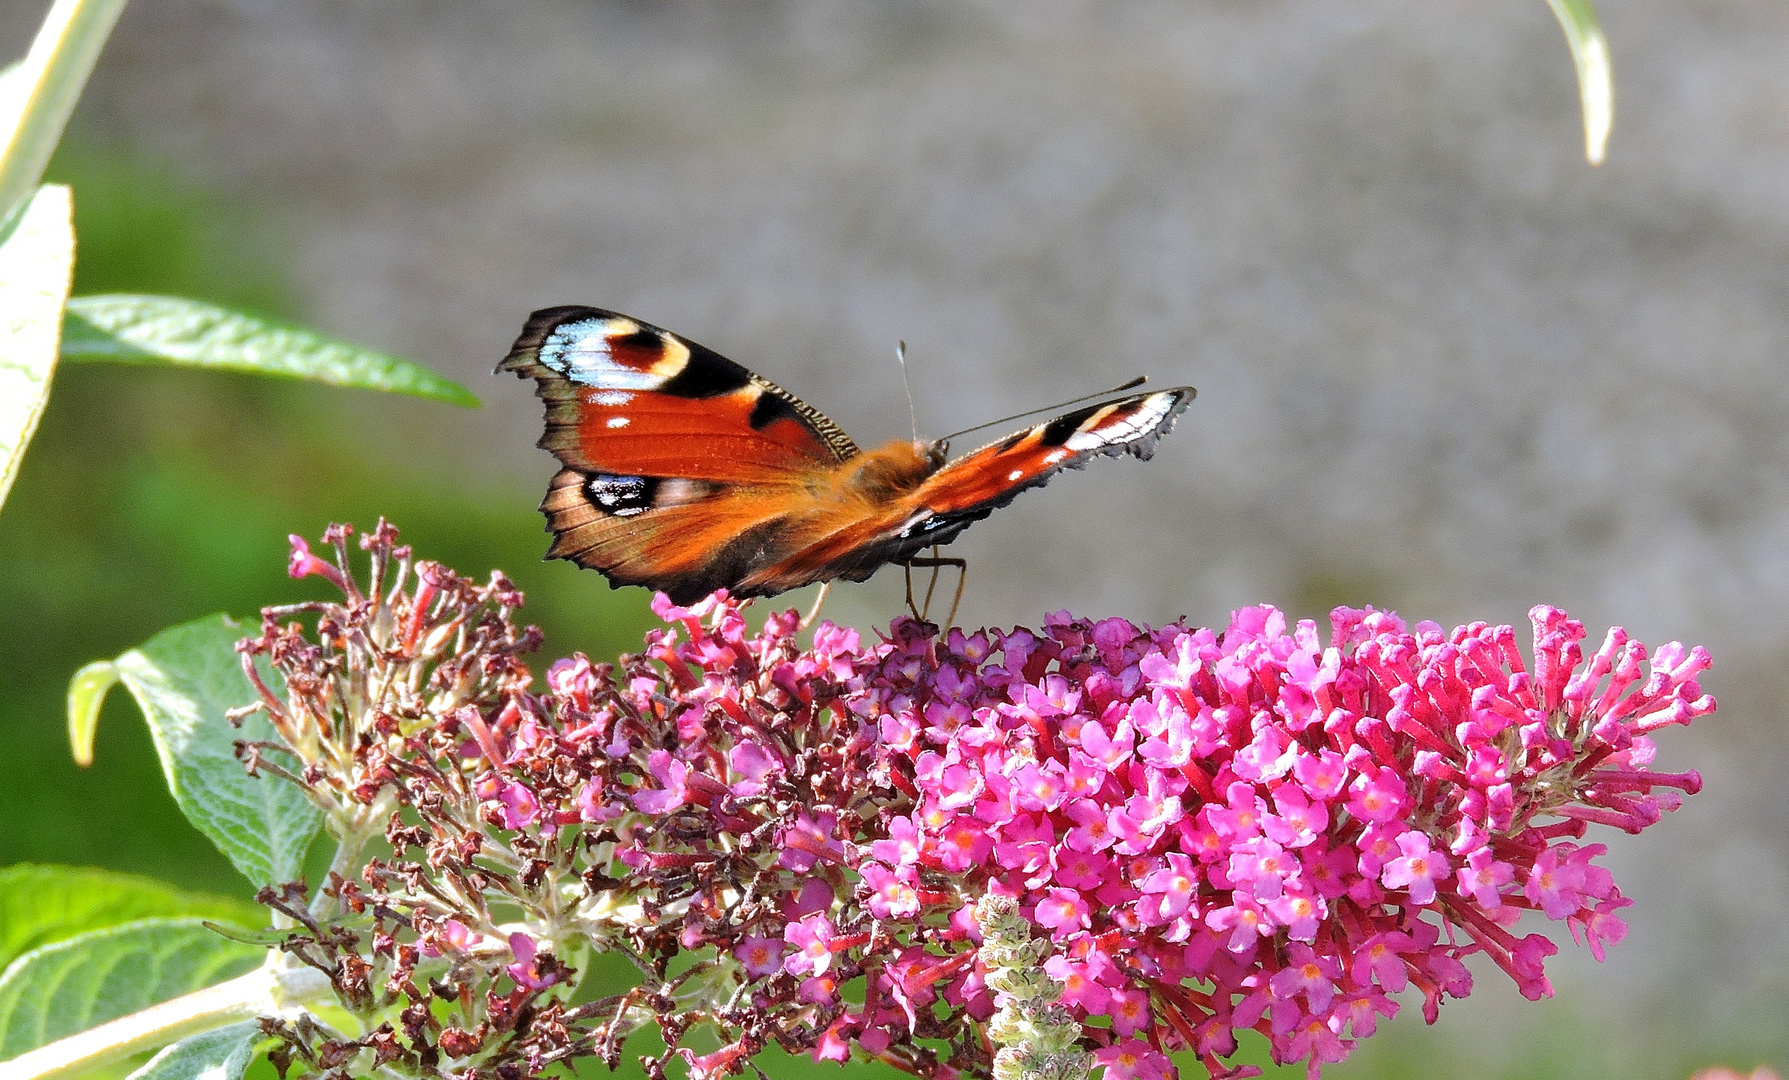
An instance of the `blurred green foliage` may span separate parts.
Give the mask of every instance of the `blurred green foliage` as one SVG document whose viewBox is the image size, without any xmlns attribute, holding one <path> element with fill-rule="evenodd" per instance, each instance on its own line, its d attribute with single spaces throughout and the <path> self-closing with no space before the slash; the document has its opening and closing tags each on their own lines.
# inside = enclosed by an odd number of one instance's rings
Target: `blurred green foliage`
<svg viewBox="0 0 1789 1080">
<path fill-rule="evenodd" d="M 62 143 L 46 174 L 46 182 L 70 184 L 76 191 L 75 224 L 79 247 L 73 295 L 115 292 L 154 292 L 196 297 L 268 313 L 289 311 L 294 305 L 280 267 L 285 246 L 272 226 L 244 207 L 184 180 L 168 163 L 142 160 L 73 130 Z"/>
<path fill-rule="evenodd" d="M 370 460 L 362 427 L 375 414 L 382 428 L 451 423 L 450 406 L 381 397 L 376 411 L 348 391 L 244 377 L 95 364 L 61 368 L 42 425 L 0 519 L 0 821 L 0 865 L 27 860 L 110 867 L 152 874 L 183 885 L 243 896 L 249 887 L 178 813 L 164 783 L 147 732 L 127 695 L 113 695 L 102 718 L 93 768 L 76 769 L 65 744 L 64 693 L 70 675 L 89 659 L 113 657 L 168 626 L 221 610 L 251 618 L 260 606 L 321 594 L 315 582 L 292 582 L 284 575 L 288 532 L 315 537 L 330 520 L 368 525 L 384 513 L 425 556 L 478 576 L 500 566 L 529 593 L 525 618 L 543 626 L 549 642 L 541 662 L 580 649 L 600 659 L 637 645 L 650 616 L 644 591 L 611 592 L 598 576 L 539 561 L 546 542 L 531 492 L 443 482 L 419 460 Z M 74 186 L 78 245 L 76 292 L 131 291 L 181 294 L 305 322 L 281 268 L 284 245 L 253 210 L 186 182 L 170 166 L 143 162 L 73 134 L 50 168 L 49 179 Z"/>
</svg>

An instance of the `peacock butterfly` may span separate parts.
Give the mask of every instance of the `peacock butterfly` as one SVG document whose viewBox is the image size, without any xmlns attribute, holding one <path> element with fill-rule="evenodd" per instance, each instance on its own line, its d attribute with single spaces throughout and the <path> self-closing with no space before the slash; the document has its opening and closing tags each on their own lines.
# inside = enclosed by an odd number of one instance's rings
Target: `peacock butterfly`
<svg viewBox="0 0 1789 1080">
<path fill-rule="evenodd" d="M 724 586 L 736 597 L 766 596 L 838 577 L 862 582 L 887 563 L 912 563 L 924 549 L 951 542 L 964 528 L 1065 468 L 1080 467 L 1095 454 L 1148 456 L 1196 393 L 1190 386 L 1137 394 L 1078 408 L 949 461 L 947 441 L 897 441 L 863 452 L 830 419 L 785 390 L 699 344 L 627 316 L 593 307 L 565 306 L 536 311 L 497 370 L 534 378 L 547 412 L 541 443 L 562 463 L 541 506 L 555 538 L 547 554 L 602 571 L 613 587 L 642 584 L 686 605 Z"/>
</svg>

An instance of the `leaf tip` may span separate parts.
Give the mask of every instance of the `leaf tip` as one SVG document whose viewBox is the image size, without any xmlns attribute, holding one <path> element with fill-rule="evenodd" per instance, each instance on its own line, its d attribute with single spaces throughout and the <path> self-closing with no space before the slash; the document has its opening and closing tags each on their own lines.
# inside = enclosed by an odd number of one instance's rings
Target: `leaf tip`
<svg viewBox="0 0 1789 1080">
<path fill-rule="evenodd" d="M 460 407 L 473 409 L 482 408 L 482 401 L 468 390 L 454 382 L 443 380 L 446 384 L 437 395 L 438 400 Z"/>
<path fill-rule="evenodd" d="M 78 766 L 85 768 L 93 763 L 95 734 L 101 707 L 109 691 L 121 678 L 112 661 L 97 661 L 80 668 L 71 679 L 68 692 L 68 733 L 72 757 Z"/>
<path fill-rule="evenodd" d="M 1609 46 L 1590 0 L 1547 0 L 1564 31 L 1578 78 L 1585 136 L 1586 159 L 1591 166 L 1598 166 L 1604 162 L 1612 128 L 1613 110 L 1612 64 Z"/>
<path fill-rule="evenodd" d="M 1613 109 L 1612 65 L 1607 40 L 1599 30 L 1591 34 L 1582 51 L 1586 55 L 1579 68 L 1581 103 L 1584 119 L 1587 161 L 1593 167 L 1604 163 L 1612 129 Z"/>
</svg>

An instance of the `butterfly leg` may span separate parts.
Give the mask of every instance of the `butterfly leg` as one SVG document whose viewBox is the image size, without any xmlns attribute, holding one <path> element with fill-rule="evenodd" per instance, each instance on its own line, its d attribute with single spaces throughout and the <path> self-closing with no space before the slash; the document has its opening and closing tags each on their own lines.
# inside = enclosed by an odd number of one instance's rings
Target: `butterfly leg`
<svg viewBox="0 0 1789 1080">
<path fill-rule="evenodd" d="M 799 624 L 799 630 L 806 630 L 816 619 L 829 592 L 832 582 L 827 580 L 821 586 L 814 603 L 807 614 Z"/>
<path fill-rule="evenodd" d="M 958 559 L 957 564 L 959 575 L 958 584 L 954 594 L 951 608 L 947 616 L 945 627 L 946 632 L 953 625 L 958 612 L 966 584 L 966 575 L 967 565 L 966 561 Z"/>
<path fill-rule="evenodd" d="M 956 567 L 959 573 L 959 579 L 950 612 L 944 627 L 946 629 L 953 625 L 966 583 L 966 560 L 960 558 L 944 557 L 916 557 L 906 564 L 910 571 L 910 567 Z M 909 606 L 911 607 L 911 596 L 909 596 Z"/>
<path fill-rule="evenodd" d="M 921 607 L 923 612 L 929 616 L 930 606 L 941 571 L 941 566 L 935 561 L 941 557 L 938 544 L 931 547 L 932 571 Z"/>
<path fill-rule="evenodd" d="M 912 563 L 902 563 L 905 585 L 905 601 L 910 613 L 915 621 L 924 622 L 924 616 L 915 602 L 913 594 Z"/>
</svg>

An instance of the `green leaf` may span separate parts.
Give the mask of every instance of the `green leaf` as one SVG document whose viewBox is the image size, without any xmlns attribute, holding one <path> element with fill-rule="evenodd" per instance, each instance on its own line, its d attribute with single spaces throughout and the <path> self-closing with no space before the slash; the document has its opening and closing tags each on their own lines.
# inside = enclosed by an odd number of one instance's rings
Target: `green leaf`
<svg viewBox="0 0 1789 1080">
<path fill-rule="evenodd" d="M 1595 12 L 1589 0 L 1547 0 L 1565 33 L 1577 72 L 1586 142 L 1586 158 L 1591 165 L 1600 165 L 1604 162 L 1613 119 L 1613 93 L 1611 57 L 1607 40 L 1600 28 Z"/>
<path fill-rule="evenodd" d="M 189 1037 L 160 1051 L 142 1068 L 130 1074 L 125 1080 L 241 1080 L 253 1058 L 256 1046 L 264 1037 L 258 1022 L 246 1021 Z"/>
<path fill-rule="evenodd" d="M 47 399 L 57 357 L 59 331 L 73 266 L 72 205 L 68 188 L 54 185 L 40 188 L 21 214 L 0 227 L 0 503 L 4 502 Z"/>
<path fill-rule="evenodd" d="M 221 614 L 165 630 L 140 647 L 123 654 L 113 664 L 117 677 L 128 687 L 147 720 L 171 791 L 184 815 L 221 850 L 250 881 L 259 886 L 298 878 L 304 856 L 321 825 L 321 813 L 297 786 L 272 775 L 250 776 L 233 751 L 237 740 L 275 740 L 272 725 L 258 713 L 236 728 L 224 717 L 227 710 L 251 704 L 258 696 L 243 672 L 233 644 L 245 633 L 241 625 Z M 282 687 L 274 672 L 263 670 L 262 677 L 277 694 Z"/>
<path fill-rule="evenodd" d="M 81 935 L 37 949 L 15 960 L 0 977 L 0 1062 L 95 1025 L 242 974 L 256 967 L 267 956 L 264 949 L 229 941 L 207 930 L 197 919 L 148 919 Z"/>
<path fill-rule="evenodd" d="M 62 346 L 62 359 L 175 365 L 314 381 L 339 386 L 406 394 L 477 408 L 479 400 L 459 385 L 415 363 L 328 339 L 303 329 L 197 301 L 173 297 L 115 294 L 74 298 L 70 303 Z"/>
<path fill-rule="evenodd" d="M 100 52 L 126 0 L 57 0 L 50 10 L 24 62 L 6 74 L 0 97 L 0 221 L 4 220 L 38 184 Z"/>
<path fill-rule="evenodd" d="M 18 864 L 0 869 L 0 971 L 25 952 L 87 932 L 154 917 L 191 917 L 216 921 L 229 929 L 239 927 L 249 930 L 267 926 L 268 914 L 256 905 L 226 897 L 186 891 L 152 878 L 94 868 Z"/>
</svg>

